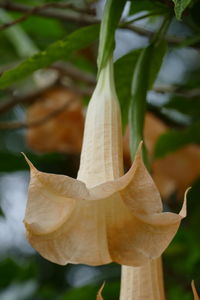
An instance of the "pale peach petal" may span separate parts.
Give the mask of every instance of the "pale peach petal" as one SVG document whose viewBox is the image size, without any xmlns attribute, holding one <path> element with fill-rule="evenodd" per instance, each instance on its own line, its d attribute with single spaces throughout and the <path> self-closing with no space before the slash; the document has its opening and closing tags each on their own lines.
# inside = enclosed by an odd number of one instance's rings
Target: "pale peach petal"
<svg viewBox="0 0 200 300">
<path fill-rule="evenodd" d="M 162 204 L 160 195 L 149 173 L 144 165 L 142 157 L 142 143 L 140 143 L 134 162 L 129 172 L 124 175 L 118 182 L 122 181 L 126 187 L 122 192 L 122 196 L 125 202 L 130 208 L 132 210 L 142 214 L 150 214 L 160 212 L 162 211 Z"/>
<path fill-rule="evenodd" d="M 25 217 L 24 222 L 28 230 L 30 230 L 36 234 L 46 234 L 57 229 L 69 216 L 74 208 L 76 200 L 87 191 L 85 191 L 85 184 L 82 183 L 72 178 L 66 176 L 60 175 L 56 175 L 39 172 L 27 158 L 25 155 L 25 157 L 31 169 L 31 179 L 29 187 L 29 197 L 26 209 Z"/>
<path fill-rule="evenodd" d="M 103 300 L 102 293 L 105 283 L 105 281 L 100 288 L 97 294 L 96 300 Z"/>
<path fill-rule="evenodd" d="M 197 293 L 196 288 L 194 282 L 194 281 L 193 279 L 191 286 L 192 284 L 192 289 L 194 297 L 194 300 L 199 300 L 200 299 Z"/>
<path fill-rule="evenodd" d="M 48 174 L 37 171 L 30 162 L 31 170 L 31 181 L 29 189 L 29 197 L 25 219 L 25 223 L 27 228 L 29 241 L 38 252 L 46 258 L 52 261 L 60 264 L 73 263 L 83 263 L 91 265 L 99 265 L 108 263 L 113 261 L 122 264 L 136 266 L 143 264 L 150 258 L 155 258 L 161 255 L 174 236 L 179 226 L 181 220 L 184 216 L 171 213 L 162 213 L 162 206 L 160 197 L 151 178 L 143 164 L 141 156 L 141 147 L 140 147 L 133 165 L 129 172 L 120 178 L 100 185 L 90 189 L 89 190 L 83 182 L 65 176 Z"/>
<path fill-rule="evenodd" d="M 161 255 L 168 245 L 176 233 L 180 224 L 181 219 L 185 217 L 186 213 L 186 196 L 181 210 L 179 214 L 170 213 L 168 212 L 162 213 L 162 207 L 160 197 L 154 184 L 150 176 L 144 166 L 141 156 L 140 150 L 137 154 L 135 161 L 135 169 L 129 170 L 133 172 L 132 181 L 120 192 L 124 202 L 130 208 L 131 212 L 134 217 L 128 225 L 126 232 L 122 237 L 121 242 L 118 234 L 118 240 L 123 244 L 124 258 L 128 259 L 128 250 L 130 253 L 137 249 L 147 258 L 155 258 Z M 122 262 L 126 265 L 136 265 L 137 262 L 130 258 L 130 262 Z M 142 182 L 142 186 L 140 189 L 140 182 Z M 115 244 L 115 252 L 117 248 Z"/>
</svg>

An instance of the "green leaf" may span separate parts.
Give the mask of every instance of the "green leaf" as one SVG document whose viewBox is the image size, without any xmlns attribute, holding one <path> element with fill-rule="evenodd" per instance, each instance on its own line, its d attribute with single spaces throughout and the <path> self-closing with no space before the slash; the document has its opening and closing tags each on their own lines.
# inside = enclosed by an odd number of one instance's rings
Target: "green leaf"
<svg viewBox="0 0 200 300">
<path fill-rule="evenodd" d="M 126 0 L 107 0 L 105 6 L 103 14 L 103 18 L 101 24 L 100 36 L 98 54 L 98 60 L 97 58 L 99 72 L 104 66 L 111 55 L 114 49 L 115 45 L 115 31 L 118 25 L 123 10 L 126 2 Z"/>
<path fill-rule="evenodd" d="M 174 96 L 163 106 L 168 109 L 173 109 L 186 115 L 189 115 L 193 117 L 200 117 L 200 99 L 192 99 L 179 96 Z"/>
<path fill-rule="evenodd" d="M 130 99 L 132 78 L 136 63 L 140 54 L 142 50 L 143 49 L 137 49 L 130 52 L 119 59 L 116 62 L 114 66 L 115 72 L 114 71 L 115 77 L 115 81 L 117 93 L 119 100 L 121 108 L 122 116 L 122 120 L 123 126 L 124 128 L 128 121 L 128 110 Z"/>
<path fill-rule="evenodd" d="M 200 34 L 197 34 L 197 35 L 184 39 L 183 42 L 181 42 L 178 46 L 178 47 L 182 48 L 180 47 L 184 47 L 191 46 L 192 45 L 200 42 Z"/>
<path fill-rule="evenodd" d="M 162 157 L 171 152 L 173 152 L 178 149 L 188 144 L 193 143 L 200 143 L 200 121 L 198 121 L 186 129 L 182 130 L 171 130 L 164 134 L 160 136 L 155 146 L 154 154 L 156 158 Z"/>
<path fill-rule="evenodd" d="M 29 170 L 29 167 L 26 162 L 22 154 L 17 154 L 6 152 L 0 152 L 0 172 L 10 172 L 22 170 Z M 45 169 L 48 173 L 48 166 L 54 167 L 52 166 L 56 165 L 59 167 L 63 164 L 62 157 L 61 155 L 56 153 L 41 155 L 37 155 L 30 153 L 26 153 L 26 154 L 31 161 L 40 169 L 44 167 L 45 165 Z"/>
<path fill-rule="evenodd" d="M 161 65 L 162 60 L 166 50 L 166 45 L 163 37 L 170 23 L 170 19 L 167 15 L 163 21 L 162 25 L 158 31 L 154 36 L 150 45 L 143 50 L 140 55 L 135 68 L 132 81 L 130 102 L 128 115 L 129 117 L 130 139 L 130 147 L 132 160 L 134 160 L 139 144 L 144 138 L 143 134 L 144 130 L 144 122 L 146 110 L 147 97 L 147 93 L 149 89 L 151 89 Z M 144 144 L 143 149 L 143 156 L 144 162 L 147 168 L 149 166 L 146 149 Z"/>
<path fill-rule="evenodd" d="M 154 48 L 152 52 L 151 61 L 151 65 L 149 75 L 149 89 L 151 89 L 152 88 L 154 83 L 156 79 L 160 69 L 165 55 L 167 51 L 167 43 L 165 40 L 161 40 L 158 44 L 154 45 Z"/>
<path fill-rule="evenodd" d="M 149 88 L 150 84 L 151 59 L 153 52 L 153 45 L 149 45 L 149 46 L 142 50 L 137 62 L 134 72 L 132 80 L 131 89 L 131 94 L 128 115 L 130 134 L 130 147 L 132 160 L 134 160 L 139 144 L 143 139 L 144 117 L 145 119 L 146 104 L 147 92 Z M 145 148 L 143 147 L 144 162 L 147 166 L 146 153 Z"/>
<path fill-rule="evenodd" d="M 184 11 L 192 1 L 193 0 L 171 0 L 174 2 L 175 6 L 174 11 L 175 9 L 176 18 L 179 20 L 181 20 L 182 15 Z"/>
<path fill-rule="evenodd" d="M 89 286 L 73 289 L 69 290 L 66 294 L 59 299 L 60 300 L 73 300 L 75 299 L 80 300 L 91 299 L 95 299 L 98 291 L 98 286 L 91 286 L 93 285 Z"/>
<path fill-rule="evenodd" d="M 0 89 L 5 88 L 9 86 L 16 81 L 22 79 L 38 69 L 44 68 L 48 66 L 54 62 L 59 60 L 63 58 L 67 59 L 71 53 L 87 46 L 95 40 L 98 36 L 99 29 L 99 25 L 93 25 L 91 26 L 85 27 L 78 30 L 69 35 L 64 39 L 56 42 L 51 45 L 44 51 L 40 52 L 33 56 L 27 59 L 16 67 L 3 73 L 3 74 L 0 78 Z"/>
<path fill-rule="evenodd" d="M 34 43 L 26 33 L 20 26 L 21 25 L 16 25 L 14 26 L 13 26 L 4 31 L 4 33 L 8 38 L 13 45 L 16 50 L 16 51 L 20 57 L 24 58 L 30 55 L 34 55 L 38 50 Z M 0 10 L 0 23 L 4 23 L 11 22 L 14 20 L 11 17 L 5 10 L 1 9 Z"/>
<path fill-rule="evenodd" d="M 10 258 L 6 258 L 6 259 L 0 261 L 0 287 L 1 289 L 6 287 L 13 282 L 22 282 L 32 278 L 35 278 L 37 275 L 37 267 L 31 259 L 29 259 L 29 261 L 24 262 L 19 260 L 19 262 L 17 262 Z"/>
<path fill-rule="evenodd" d="M 130 12 L 129 10 L 129 15 L 132 15 L 141 12 L 141 11 L 156 12 L 164 13 L 168 8 L 160 2 L 159 1 L 145 0 L 133 0 L 131 3 Z"/>
<path fill-rule="evenodd" d="M 133 75 L 138 58 L 141 53 L 142 49 L 136 49 L 127 54 L 116 61 L 115 66 L 115 78 L 116 88 L 120 103 L 121 106 L 123 127 L 125 127 L 128 121 L 128 110 L 130 101 L 131 89 L 131 84 Z M 148 85 L 150 90 L 151 89 L 157 76 L 167 49 L 167 45 L 165 41 L 161 41 L 160 43 L 155 46 L 151 56 L 151 66 L 148 79 L 149 81 Z M 145 80 L 146 74 L 145 69 L 142 75 Z"/>
</svg>

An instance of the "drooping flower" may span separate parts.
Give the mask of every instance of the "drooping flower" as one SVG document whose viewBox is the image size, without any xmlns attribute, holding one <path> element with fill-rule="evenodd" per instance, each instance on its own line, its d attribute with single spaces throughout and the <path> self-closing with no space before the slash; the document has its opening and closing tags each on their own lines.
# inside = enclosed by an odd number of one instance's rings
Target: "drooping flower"
<svg viewBox="0 0 200 300">
<path fill-rule="evenodd" d="M 163 213 L 161 199 L 157 189 L 151 177 L 145 167 L 141 155 L 141 144 L 138 150 L 134 163 L 128 172 L 123 176 L 122 134 L 119 106 L 114 84 L 112 60 L 106 66 L 100 73 L 98 82 L 88 107 L 86 119 L 80 166 L 77 179 L 59 175 L 48 174 L 38 171 L 27 158 L 31 171 L 31 179 L 29 189 L 29 197 L 24 222 L 26 227 L 28 240 L 31 244 L 42 256 L 51 261 L 63 265 L 70 263 L 81 263 L 91 265 L 99 265 L 109 263 L 113 261 L 125 265 L 138 266 L 145 263 L 150 258 L 159 257 L 171 241 L 179 226 L 181 220 L 186 214 L 185 203 L 179 214 L 167 212 Z"/>
</svg>

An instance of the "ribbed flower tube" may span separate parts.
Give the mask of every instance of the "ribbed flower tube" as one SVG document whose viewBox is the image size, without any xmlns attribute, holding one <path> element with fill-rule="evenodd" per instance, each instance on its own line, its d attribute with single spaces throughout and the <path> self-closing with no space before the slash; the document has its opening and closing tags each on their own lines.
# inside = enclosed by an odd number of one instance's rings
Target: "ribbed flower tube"
<svg viewBox="0 0 200 300">
<path fill-rule="evenodd" d="M 81 154 L 80 166 L 77 179 L 86 183 L 87 187 L 91 187 L 98 185 L 107 181 L 116 179 L 123 175 L 123 164 L 122 139 L 121 118 L 119 105 L 115 89 L 113 73 L 113 65 L 111 59 L 105 68 L 101 71 L 96 88 L 91 99 L 88 107 L 85 125 L 83 144 Z"/>
<path fill-rule="evenodd" d="M 165 300 L 164 285 L 162 267 L 162 262 L 161 257 L 153 260 L 150 260 L 144 265 L 140 267 L 136 267 L 122 266 L 122 272 L 121 281 L 120 300 Z"/>
</svg>

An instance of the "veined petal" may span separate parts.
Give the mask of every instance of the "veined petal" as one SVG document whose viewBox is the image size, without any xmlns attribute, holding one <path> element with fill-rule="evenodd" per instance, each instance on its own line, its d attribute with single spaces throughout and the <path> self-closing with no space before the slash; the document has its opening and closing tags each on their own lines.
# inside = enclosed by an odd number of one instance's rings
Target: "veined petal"
<svg viewBox="0 0 200 300">
<path fill-rule="evenodd" d="M 48 234 L 48 233 L 56 230 L 68 217 L 71 213 L 75 206 L 77 199 L 81 199 L 80 197 L 86 193 L 85 184 L 74 179 L 66 176 L 60 175 L 48 174 L 38 171 L 28 159 L 24 154 L 26 160 L 30 166 L 31 172 L 31 178 L 29 188 L 29 197 L 26 209 L 25 217 L 24 222 L 28 230 L 33 232 L 38 235 L 43 234 Z"/>
<path fill-rule="evenodd" d="M 126 265 L 138 266 L 144 263 L 150 258 L 159 257 L 168 245 L 178 229 L 181 220 L 184 215 L 179 215 L 171 213 L 162 213 L 162 206 L 160 197 L 154 184 L 151 178 L 143 164 L 141 156 L 141 150 L 138 151 L 134 164 L 127 174 L 118 179 L 104 183 L 89 189 L 83 182 L 65 176 L 48 174 L 37 171 L 30 162 L 31 170 L 31 183 L 29 189 L 29 197 L 25 219 L 29 241 L 38 252 L 47 259 L 59 264 L 74 263 L 82 263 L 92 265 L 99 265 L 108 263 L 113 261 Z"/>
</svg>

